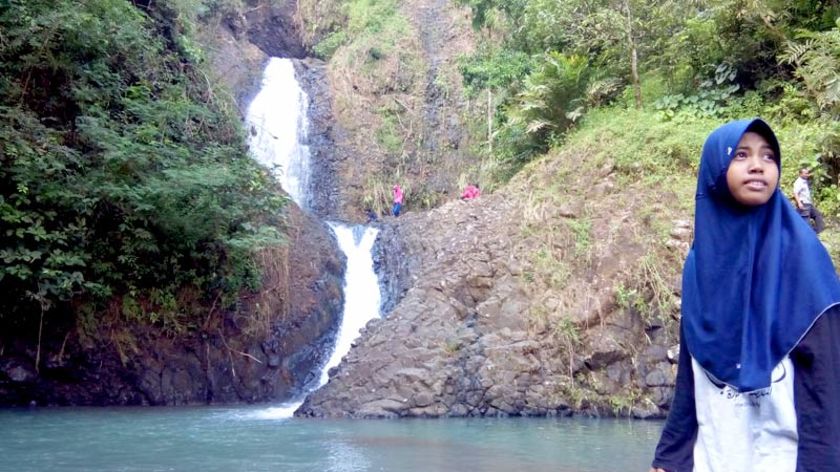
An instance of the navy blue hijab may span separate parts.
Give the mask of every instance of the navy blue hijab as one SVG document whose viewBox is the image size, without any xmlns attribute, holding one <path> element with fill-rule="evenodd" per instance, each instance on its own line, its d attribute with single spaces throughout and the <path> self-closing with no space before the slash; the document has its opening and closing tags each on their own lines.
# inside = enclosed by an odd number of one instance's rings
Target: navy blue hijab
<svg viewBox="0 0 840 472">
<path fill-rule="evenodd" d="M 770 386 L 772 370 L 797 344 L 827 308 L 840 301 L 840 283 L 830 258 L 815 234 L 777 187 L 769 201 L 761 206 L 747 207 L 737 202 L 730 193 L 726 179 L 728 166 L 744 133 L 750 130 L 763 136 L 774 150 L 781 168 L 781 156 L 778 141 L 769 126 L 762 119 L 731 121 L 712 132 L 703 146 L 696 196 L 695 238 L 685 264 L 683 276 L 682 312 L 683 334 L 692 357 L 714 378 L 745 393 Z"/>
</svg>

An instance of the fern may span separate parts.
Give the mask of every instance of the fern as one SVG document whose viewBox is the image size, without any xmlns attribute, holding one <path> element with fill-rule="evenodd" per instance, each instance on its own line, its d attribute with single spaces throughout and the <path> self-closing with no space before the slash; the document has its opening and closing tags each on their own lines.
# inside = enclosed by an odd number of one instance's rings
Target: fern
<svg viewBox="0 0 840 472">
<path fill-rule="evenodd" d="M 833 116 L 840 114 L 840 71 L 840 29 L 840 19 L 837 27 L 824 32 L 800 31 L 797 36 L 799 41 L 789 41 L 784 52 L 779 58 L 782 63 L 790 64 L 795 67 L 795 76 L 801 80 L 808 95 L 812 97 L 821 111 L 826 112 Z"/>
</svg>

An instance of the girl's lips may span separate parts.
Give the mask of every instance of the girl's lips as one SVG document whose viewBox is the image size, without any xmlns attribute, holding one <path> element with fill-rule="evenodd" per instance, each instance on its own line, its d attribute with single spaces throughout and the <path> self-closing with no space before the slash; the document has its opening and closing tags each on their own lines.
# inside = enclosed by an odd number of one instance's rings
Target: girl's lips
<svg viewBox="0 0 840 472">
<path fill-rule="evenodd" d="M 749 180 L 744 183 L 745 187 L 755 190 L 762 190 L 766 188 L 767 187 L 767 183 L 765 181 L 761 180 Z"/>
</svg>

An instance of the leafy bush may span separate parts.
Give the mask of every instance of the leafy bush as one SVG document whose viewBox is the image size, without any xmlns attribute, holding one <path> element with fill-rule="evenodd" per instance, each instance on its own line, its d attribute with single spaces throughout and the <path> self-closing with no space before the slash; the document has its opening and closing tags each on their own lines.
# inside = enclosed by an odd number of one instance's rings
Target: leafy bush
<svg viewBox="0 0 840 472">
<path fill-rule="evenodd" d="M 483 46 L 473 55 L 461 58 L 459 68 L 464 80 L 466 90 L 469 95 L 475 96 L 483 89 L 489 88 L 494 89 L 508 87 L 524 78 L 531 71 L 533 64 L 531 58 L 523 52 Z"/>
<path fill-rule="evenodd" d="M 574 121 L 572 113 L 583 105 L 589 72 L 587 60 L 581 56 L 568 56 L 552 52 L 545 56 L 544 60 L 535 71 L 525 78 L 523 90 L 519 93 L 517 106 L 512 114 L 512 121 L 524 123 L 528 133 L 538 135 L 561 133 Z"/>
<path fill-rule="evenodd" d="M 314 47 L 314 51 L 317 56 L 323 59 L 329 59 L 334 54 L 337 49 L 347 41 L 348 37 L 346 32 L 340 29 L 339 31 L 335 31 L 329 34 Z"/>
<path fill-rule="evenodd" d="M 234 106 L 215 97 L 200 64 L 175 0 L 155 3 L 154 20 L 125 0 L 55 1 L 11 1 L 0 13 L 0 215 L 4 225 L 0 237 L 0 290 L 4 294 L 0 316 L 24 316 L 31 307 L 22 302 L 31 298 L 46 306 L 64 302 L 99 304 L 128 293 L 149 307 L 149 312 L 185 309 L 172 304 L 182 290 L 196 288 L 209 300 L 221 292 L 231 298 L 241 289 L 260 280 L 250 256 L 257 248 L 280 243 L 277 214 L 284 204 L 269 175 L 248 157 Z"/>
<path fill-rule="evenodd" d="M 538 153 L 543 152 L 558 142 L 565 132 L 581 115 L 586 103 L 590 71 L 586 58 L 579 56 L 568 56 L 555 52 L 549 52 L 524 80 L 522 88 L 506 111 L 507 121 L 498 133 L 500 148 L 497 154 L 502 160 L 513 166 L 519 166 Z"/>
</svg>

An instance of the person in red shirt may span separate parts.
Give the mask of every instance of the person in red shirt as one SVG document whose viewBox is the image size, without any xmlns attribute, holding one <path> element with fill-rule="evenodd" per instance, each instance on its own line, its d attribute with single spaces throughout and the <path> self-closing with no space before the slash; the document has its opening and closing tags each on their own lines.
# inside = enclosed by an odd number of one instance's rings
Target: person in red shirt
<svg viewBox="0 0 840 472">
<path fill-rule="evenodd" d="M 398 217 L 400 213 L 404 197 L 404 193 L 399 184 L 395 184 L 393 187 L 393 206 L 392 210 L 393 216 Z"/>
<path fill-rule="evenodd" d="M 480 189 L 478 184 L 468 184 L 463 191 L 461 197 L 462 200 L 470 200 L 476 198 L 480 196 Z"/>
</svg>

